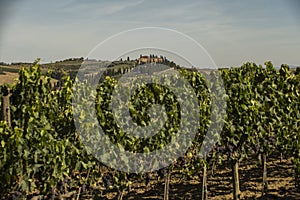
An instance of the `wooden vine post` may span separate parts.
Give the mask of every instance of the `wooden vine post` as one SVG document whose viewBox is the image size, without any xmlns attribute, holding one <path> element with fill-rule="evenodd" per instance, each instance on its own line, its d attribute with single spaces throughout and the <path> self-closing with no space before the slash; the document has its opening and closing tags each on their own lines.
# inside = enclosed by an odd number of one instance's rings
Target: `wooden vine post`
<svg viewBox="0 0 300 200">
<path fill-rule="evenodd" d="M 206 163 L 204 167 L 203 168 L 202 186 L 202 200 L 206 200 L 208 199 L 207 188 L 207 168 Z"/>
<path fill-rule="evenodd" d="M 10 96 L 8 88 L 5 88 L 3 92 L 2 91 L 2 95 L 3 95 L 1 100 L 2 102 L 2 107 L 1 120 L 6 121 L 9 127 L 10 125 L 11 127 L 11 123 L 10 108 Z"/>
<path fill-rule="evenodd" d="M 165 175 L 165 183 L 164 187 L 165 185 L 164 190 L 164 200 L 169 200 L 169 191 L 170 177 L 170 173 L 168 170 L 167 173 Z"/>
<path fill-rule="evenodd" d="M 233 194 L 234 200 L 238 200 L 240 199 L 240 195 L 239 180 L 239 175 L 238 171 L 239 167 L 239 164 L 237 160 L 233 160 L 232 168 L 233 182 L 233 192 L 234 192 Z"/>
<path fill-rule="evenodd" d="M 264 152 L 262 156 L 263 158 L 263 184 L 262 195 L 267 195 L 268 191 L 267 192 L 268 188 L 267 175 L 267 158 L 265 153 Z"/>
</svg>

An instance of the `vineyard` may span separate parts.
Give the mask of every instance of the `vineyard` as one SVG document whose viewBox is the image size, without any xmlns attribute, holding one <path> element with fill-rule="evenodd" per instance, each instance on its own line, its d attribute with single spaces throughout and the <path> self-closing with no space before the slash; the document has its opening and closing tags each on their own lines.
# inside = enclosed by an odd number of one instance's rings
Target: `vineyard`
<svg viewBox="0 0 300 200">
<path fill-rule="evenodd" d="M 88 99 L 76 99 L 82 97 L 74 95 L 74 79 L 67 75 L 61 76 L 61 88 L 53 88 L 50 81 L 52 76 L 50 71 L 46 74 L 42 72 L 38 60 L 29 68 L 21 68 L 17 82 L 11 85 L 3 84 L 0 89 L 1 93 L 2 120 L 0 124 L 0 199 L 144 199 L 141 192 L 133 198 L 130 191 L 138 191 L 142 187 L 150 193 L 156 183 L 162 190 L 151 199 L 210 199 L 217 194 L 211 189 L 208 180 L 212 174 L 217 175 L 224 166 L 229 166 L 228 176 L 232 186 L 231 199 L 243 199 L 244 188 L 241 175 L 246 165 L 258 167 L 257 176 L 261 177 L 260 190 L 256 197 L 267 196 L 273 186 L 269 182 L 271 171 L 279 165 L 284 167 L 289 162 L 293 163 L 291 177 L 294 192 L 300 190 L 300 67 L 293 71 L 285 64 L 277 71 L 270 62 L 266 62 L 264 67 L 251 63 L 246 63 L 239 68 L 219 69 L 226 93 L 221 97 L 226 103 L 226 112 L 225 119 L 211 119 L 216 111 L 211 109 L 213 100 L 219 98 L 210 93 L 211 88 L 218 91 L 219 85 L 206 86 L 206 79 L 215 80 L 217 72 L 212 71 L 208 76 L 194 70 L 177 67 L 178 73 L 188 81 L 197 98 L 197 111 L 200 115 L 195 137 L 189 148 L 179 157 L 163 168 L 148 172 L 132 173 L 111 168 L 120 158 L 109 155 L 110 160 L 100 161 L 89 151 L 85 144 L 96 146 L 101 139 L 93 137 L 96 133 L 94 123 L 87 124 L 86 119 L 91 115 L 90 108 L 95 110 L 99 124 L 112 143 L 120 145 L 128 152 L 146 154 L 166 147 L 178 133 L 192 131 L 192 122 L 186 120 L 183 127 L 181 122 L 188 113 L 180 113 L 182 106 L 177 95 L 168 88 L 158 84 L 140 84 L 130 97 L 129 113 L 133 121 L 141 127 L 147 126 L 151 120 L 148 110 L 155 104 L 164 105 L 166 113 L 166 120 L 155 122 L 162 128 L 151 138 L 138 138 L 128 134 L 132 127 L 127 127 L 127 133 L 116 123 L 111 106 L 113 92 L 117 90 L 122 93 L 125 87 L 133 87 L 138 84 L 119 86 L 117 76 L 110 76 L 113 70 L 108 69 L 103 79 L 98 85 L 94 100 L 94 106 L 83 110 L 75 110 L 79 115 L 74 115 L 74 97 L 77 102 L 86 102 Z M 213 120 L 221 120 L 224 125 L 218 142 L 205 158 L 197 156 L 205 140 L 205 136 Z M 171 191 L 174 184 L 185 182 L 188 186 L 196 185 L 195 196 L 186 195 L 182 192 L 174 196 Z M 132 68 L 128 65 L 113 69 L 121 74 Z M 79 135 L 77 124 L 85 124 L 85 136 Z M 89 90 L 81 85 L 76 85 L 77 93 L 84 93 Z M 171 80 L 177 82 L 178 76 L 169 77 L 165 76 L 164 82 Z M 188 100 L 190 94 L 183 89 L 185 96 L 182 98 Z M 152 165 L 163 165 L 158 158 Z M 130 160 L 122 160 L 125 166 L 129 166 Z M 273 169 L 268 168 L 271 161 Z M 152 117 L 160 114 L 153 112 Z M 140 168 L 136 171 L 146 171 Z M 179 144 L 184 141 L 176 141 Z"/>
</svg>

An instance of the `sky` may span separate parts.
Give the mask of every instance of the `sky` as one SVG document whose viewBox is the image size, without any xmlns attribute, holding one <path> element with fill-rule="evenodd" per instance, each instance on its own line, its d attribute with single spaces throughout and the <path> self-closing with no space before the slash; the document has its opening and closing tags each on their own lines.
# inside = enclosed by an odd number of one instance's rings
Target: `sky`
<svg viewBox="0 0 300 200">
<path fill-rule="evenodd" d="M 216 64 L 221 67 L 239 66 L 246 62 L 254 62 L 261 65 L 266 61 L 272 61 L 275 66 L 286 64 L 300 66 L 300 13 L 300 4 L 298 0 L 202 0 L 183 1 L 175 0 L 152 1 L 142 0 L 81 0 L 50 0 L 2 0 L 0 4 L 0 62 L 31 62 L 38 58 L 43 62 L 49 62 L 74 57 L 85 57 L 101 42 L 114 35 L 126 30 L 145 27 L 157 27 L 171 29 L 182 33 L 196 41 L 204 48 Z"/>
</svg>

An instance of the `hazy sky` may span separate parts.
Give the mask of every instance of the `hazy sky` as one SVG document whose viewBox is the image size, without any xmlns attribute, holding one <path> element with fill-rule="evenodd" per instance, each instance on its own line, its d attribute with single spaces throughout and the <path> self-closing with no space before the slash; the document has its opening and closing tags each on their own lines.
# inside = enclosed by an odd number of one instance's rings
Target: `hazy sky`
<svg viewBox="0 0 300 200">
<path fill-rule="evenodd" d="M 189 1 L 169 0 L 152 1 L 140 0 L 109 0 L 105 1 L 97 0 L 50 0 L 25 0 L 23 1 L 1 1 L 0 6 L 0 61 L 8 62 L 17 61 L 27 61 L 31 62 L 39 56 L 43 62 L 53 61 L 73 57 L 85 57 L 97 44 L 118 32 L 134 28 L 154 26 L 173 29 L 181 32 L 193 38 L 205 48 L 218 66 L 239 66 L 243 63 L 249 61 L 262 64 L 269 59 L 277 66 L 283 63 L 294 65 L 300 65 L 300 17 L 298 13 L 300 9 L 300 3 L 296 0 L 200 0 Z"/>
</svg>

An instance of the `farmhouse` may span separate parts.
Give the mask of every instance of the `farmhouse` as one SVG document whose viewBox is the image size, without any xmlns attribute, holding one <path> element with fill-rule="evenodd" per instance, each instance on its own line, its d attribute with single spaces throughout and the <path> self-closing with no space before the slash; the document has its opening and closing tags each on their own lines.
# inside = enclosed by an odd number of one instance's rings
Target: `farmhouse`
<svg viewBox="0 0 300 200">
<path fill-rule="evenodd" d="M 159 57 L 152 55 L 148 56 L 142 55 L 141 54 L 139 59 L 138 57 L 138 62 L 139 64 L 152 63 L 162 63 L 164 60 L 162 56 L 160 57 Z"/>
</svg>

